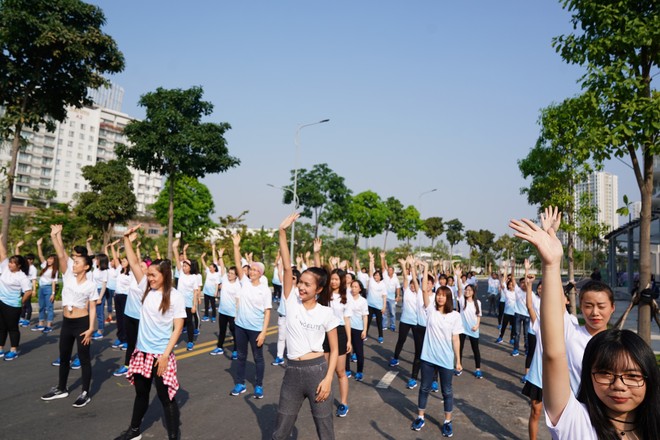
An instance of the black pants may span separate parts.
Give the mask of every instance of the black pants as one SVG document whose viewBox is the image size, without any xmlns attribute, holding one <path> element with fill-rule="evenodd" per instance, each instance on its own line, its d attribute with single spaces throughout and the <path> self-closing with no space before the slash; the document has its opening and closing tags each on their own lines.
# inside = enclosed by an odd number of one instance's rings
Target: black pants
<svg viewBox="0 0 660 440">
<path fill-rule="evenodd" d="M 410 330 L 413 332 L 413 337 L 415 337 L 416 330 L 416 326 L 408 324 L 404 322 L 400 321 L 398 339 L 395 347 L 394 356 L 395 359 L 399 359 L 399 357 Z M 417 343 L 415 340 L 415 346 Z"/>
<path fill-rule="evenodd" d="M 19 320 L 21 313 L 21 307 L 11 307 L 0 300 L 0 350 L 4 347 L 8 334 L 11 343 L 11 347 L 18 347 L 20 342 Z"/>
<path fill-rule="evenodd" d="M 125 316 L 124 314 L 127 298 L 127 294 L 115 294 L 114 298 L 115 304 L 115 312 L 117 327 L 117 339 L 122 343 L 126 342 Z"/>
<path fill-rule="evenodd" d="M 414 330 L 413 335 L 415 339 L 415 351 L 413 363 L 412 368 L 412 372 L 411 379 L 417 380 L 421 364 L 421 354 L 426 331 L 426 326 L 416 325 Z"/>
<path fill-rule="evenodd" d="M 535 334 L 528 333 L 528 349 L 526 358 L 525 363 L 525 367 L 526 369 L 530 368 L 531 363 L 535 352 L 536 347 L 537 337 Z"/>
<path fill-rule="evenodd" d="M 498 325 L 502 325 L 502 321 L 504 313 L 505 306 L 505 302 L 500 301 L 498 304 Z"/>
<path fill-rule="evenodd" d="M 222 348 L 224 344 L 226 336 L 227 329 L 228 325 L 234 341 L 233 351 L 237 351 L 236 345 L 235 328 L 235 318 L 224 314 L 220 313 L 218 317 L 218 321 L 219 329 L 217 347 Z"/>
<path fill-rule="evenodd" d="M 367 334 L 372 321 L 372 317 L 375 313 L 376 323 L 379 337 L 383 337 L 382 325 L 383 321 L 382 310 L 369 306 L 368 307 L 369 315 L 368 319 L 367 328 Z"/>
<path fill-rule="evenodd" d="M 204 294 L 204 298 L 205 310 L 204 316 L 215 319 L 217 313 L 216 302 L 216 298 L 213 296 L 211 296 Z M 210 310 L 211 308 L 211 312 L 210 314 Z"/>
<path fill-rule="evenodd" d="M 126 332 L 126 336 L 127 350 L 125 356 L 125 361 L 124 365 L 128 366 L 130 362 L 130 358 L 132 354 L 135 349 L 137 340 L 139 325 L 140 320 L 124 315 L 124 325 Z"/>
<path fill-rule="evenodd" d="M 481 361 L 479 343 L 479 338 L 466 335 L 463 333 L 459 335 L 460 345 L 460 358 L 462 364 L 463 352 L 466 336 L 469 338 L 470 343 L 473 353 L 475 361 L 475 368 L 480 370 L 480 365 Z"/>
<path fill-rule="evenodd" d="M 197 328 L 198 323 L 194 322 L 197 318 L 197 314 L 192 312 L 192 308 L 187 307 L 185 308 L 187 317 L 186 316 L 185 324 L 187 332 L 187 341 L 191 344 L 194 340 L 194 329 Z"/>
<path fill-rule="evenodd" d="M 274 284 L 273 285 L 273 300 L 278 301 L 280 301 L 282 292 L 282 285 Z"/>
<path fill-rule="evenodd" d="M 516 331 L 516 322 L 515 315 L 504 314 L 502 320 L 502 325 L 499 336 L 501 338 L 503 338 L 507 327 L 510 323 L 511 327 L 511 339 L 513 340 L 515 339 Z"/>
<path fill-rule="evenodd" d="M 91 343 L 86 345 L 82 343 L 83 338 L 80 334 L 89 329 L 89 316 L 77 318 L 68 318 L 64 317 L 60 334 L 59 348 L 60 354 L 59 381 L 58 387 L 61 391 L 66 389 L 70 367 L 70 363 L 74 342 L 77 344 L 77 350 L 81 365 L 82 373 L 82 391 L 88 391 L 89 393 L 92 373 L 91 368 L 91 358 L 90 354 L 91 348 Z"/>
<path fill-rule="evenodd" d="M 357 372 L 362 373 L 364 365 L 364 342 L 361 337 L 362 330 L 352 329 L 351 330 L 351 342 L 353 351 L 356 355 L 357 359 Z M 346 370 L 349 371 L 350 370 L 351 356 L 347 354 L 346 359 Z"/>
<path fill-rule="evenodd" d="M 150 379 L 138 374 L 134 375 L 134 386 L 136 394 L 135 398 L 131 423 L 131 428 L 139 428 L 145 415 L 149 405 L 149 398 L 152 382 L 155 382 L 158 397 L 163 407 L 168 437 L 173 439 L 177 438 L 179 427 L 179 410 L 178 405 L 175 399 L 170 400 L 167 386 L 163 383 L 163 379 L 157 375 L 157 368 L 155 365 Z"/>
<path fill-rule="evenodd" d="M 31 320 L 32 313 L 33 311 L 32 306 L 31 299 L 30 297 L 27 301 L 23 302 L 23 304 L 21 314 L 21 318 L 28 320 L 28 321 Z"/>
</svg>

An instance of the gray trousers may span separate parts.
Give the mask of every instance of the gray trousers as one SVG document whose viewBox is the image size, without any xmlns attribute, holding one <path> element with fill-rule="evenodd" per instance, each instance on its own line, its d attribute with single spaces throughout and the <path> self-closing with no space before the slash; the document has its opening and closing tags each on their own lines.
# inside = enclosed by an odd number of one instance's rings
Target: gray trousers
<svg viewBox="0 0 660 440">
<path fill-rule="evenodd" d="M 317 387 L 326 375 L 328 370 L 328 366 L 324 356 L 315 359 L 302 361 L 288 361 L 281 388 L 278 409 L 277 427 L 272 436 L 272 440 L 284 440 L 289 439 L 304 400 L 308 398 L 316 427 L 317 435 L 320 440 L 334 440 L 333 412 L 333 401 L 332 394 L 323 402 L 315 402 Z"/>
</svg>

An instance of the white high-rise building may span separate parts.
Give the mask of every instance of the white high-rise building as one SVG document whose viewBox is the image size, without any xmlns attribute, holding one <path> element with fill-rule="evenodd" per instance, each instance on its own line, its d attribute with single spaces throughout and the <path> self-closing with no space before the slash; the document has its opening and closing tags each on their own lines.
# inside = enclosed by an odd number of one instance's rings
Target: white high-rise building
<svg viewBox="0 0 660 440">
<path fill-rule="evenodd" d="M 69 108 L 66 120 L 61 123 L 56 123 L 56 130 L 51 133 L 42 128 L 37 132 L 27 129 L 23 130 L 22 135 L 27 141 L 25 148 L 19 153 L 14 184 L 14 205 L 24 205 L 30 198 L 29 193 L 31 189 L 43 192 L 53 190 L 57 193 L 54 201 L 62 203 L 72 203 L 75 193 L 87 191 L 88 186 L 81 173 L 81 168 L 87 165 L 94 165 L 98 162 L 116 159 L 115 149 L 116 143 L 128 143 L 122 130 L 133 119 L 120 111 L 94 105 L 93 107 Z M 163 178 L 157 174 L 148 174 L 131 168 L 133 176 L 133 185 L 137 200 L 138 214 L 146 214 L 148 206 L 155 203 L 163 185 Z M 9 140 L 0 150 L 0 164 L 5 165 L 9 163 L 11 147 Z"/>
<path fill-rule="evenodd" d="M 607 227 L 605 234 L 619 227 L 619 215 L 616 211 L 618 207 L 618 176 L 605 172 L 594 172 L 587 176 L 586 181 L 577 184 L 575 193 L 576 211 L 579 210 L 581 198 L 584 193 L 589 193 L 591 202 L 597 209 L 597 215 L 596 222 Z M 583 247 L 580 239 L 576 236 L 576 249 L 582 249 Z"/>
</svg>

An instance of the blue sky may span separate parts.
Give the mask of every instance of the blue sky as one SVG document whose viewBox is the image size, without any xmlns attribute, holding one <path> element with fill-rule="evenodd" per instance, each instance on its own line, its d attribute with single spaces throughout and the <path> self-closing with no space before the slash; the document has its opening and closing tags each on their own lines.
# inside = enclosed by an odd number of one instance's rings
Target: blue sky
<svg viewBox="0 0 660 440">
<path fill-rule="evenodd" d="M 488 229 L 499 235 L 509 232 L 506 224 L 511 216 L 535 216 L 535 210 L 519 192 L 525 184 L 517 167 L 517 160 L 524 157 L 538 136 L 539 109 L 577 93 L 581 68 L 565 64 L 551 46 L 551 38 L 571 31 L 570 16 L 556 0 L 470 1 L 466 2 L 361 0 L 324 2 L 310 1 L 210 1 L 98 0 L 108 19 L 104 30 L 115 38 L 126 58 L 126 70 L 111 79 L 126 89 L 123 111 L 140 119 L 145 111 L 136 105 L 140 95 L 160 87 L 181 89 L 200 84 L 215 108 L 211 121 L 228 122 L 233 126 L 226 136 L 231 154 L 241 159 L 242 166 L 204 179 L 214 197 L 217 215 L 236 214 L 248 209 L 247 223 L 253 227 L 276 227 L 291 208 L 281 204 L 281 192 L 265 185 L 286 185 L 295 160 L 294 136 L 298 125 L 329 118 L 329 123 L 302 129 L 299 167 L 308 168 L 317 163 L 328 163 L 355 193 L 371 189 L 384 199 L 394 195 L 406 205 L 418 203 L 420 193 L 437 187 L 438 191 L 422 197 L 421 217 L 459 218 L 467 229 Z M 639 200 L 631 169 L 613 160 L 604 169 L 619 175 L 619 195 Z"/>
</svg>

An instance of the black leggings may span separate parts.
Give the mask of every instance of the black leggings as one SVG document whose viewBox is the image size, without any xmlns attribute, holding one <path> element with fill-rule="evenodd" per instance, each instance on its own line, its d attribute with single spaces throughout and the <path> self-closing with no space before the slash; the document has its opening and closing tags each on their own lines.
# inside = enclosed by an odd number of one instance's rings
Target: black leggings
<svg viewBox="0 0 660 440">
<path fill-rule="evenodd" d="M 237 351 L 236 345 L 235 328 L 235 318 L 224 314 L 220 313 L 218 317 L 218 321 L 219 329 L 217 347 L 222 348 L 226 337 L 227 329 L 228 325 L 234 341 L 233 351 Z"/>
<path fill-rule="evenodd" d="M 511 327 L 511 340 L 515 339 L 516 329 L 516 324 L 515 315 L 504 314 L 503 317 L 502 321 L 502 325 L 499 336 L 501 338 L 503 338 L 507 327 L 510 323 Z"/>
<path fill-rule="evenodd" d="M 185 324 L 187 332 L 187 341 L 191 344 L 194 340 L 194 330 L 198 325 L 198 321 L 197 314 L 192 312 L 192 308 L 186 307 L 185 309 L 187 317 L 186 316 Z"/>
<path fill-rule="evenodd" d="M 21 311 L 21 307 L 11 307 L 0 300 L 0 350 L 4 347 L 8 334 L 10 339 L 11 347 L 18 347 L 20 342 L 19 322 Z"/>
<path fill-rule="evenodd" d="M 132 354 L 135 349 L 137 340 L 139 325 L 139 320 L 125 315 L 124 318 L 124 325 L 126 333 L 127 350 L 125 356 L 125 361 L 124 365 L 129 367 L 130 359 Z"/>
<path fill-rule="evenodd" d="M 411 379 L 417 380 L 421 364 L 421 354 L 426 331 L 426 326 L 416 325 L 413 334 L 415 341 L 415 351 L 413 363 L 412 368 L 412 372 Z"/>
<path fill-rule="evenodd" d="M 70 363 L 74 342 L 77 344 L 78 357 L 80 360 L 82 372 L 82 392 L 89 392 L 92 374 L 91 367 L 91 355 L 90 357 L 91 344 L 84 345 L 82 342 L 83 338 L 81 334 L 89 329 L 89 316 L 85 316 L 78 318 L 68 318 L 64 317 L 60 334 L 59 348 L 60 354 L 59 381 L 58 387 L 61 391 L 66 389 L 70 367 Z"/>
<path fill-rule="evenodd" d="M 135 397 L 131 425 L 134 429 L 139 428 L 145 415 L 149 405 L 149 398 L 152 382 L 155 382 L 158 397 L 163 407 L 167 431 L 168 431 L 168 438 L 177 438 L 179 426 L 179 410 L 178 405 L 175 399 L 169 399 L 168 388 L 163 382 L 163 378 L 157 375 L 157 367 L 153 366 L 152 377 L 148 378 L 138 374 L 133 376 L 136 395 Z"/>
<path fill-rule="evenodd" d="M 127 294 L 119 294 L 115 293 L 114 299 L 115 305 L 115 314 L 117 326 L 117 339 L 122 343 L 126 343 L 125 315 L 124 314 L 127 298 Z"/>
<path fill-rule="evenodd" d="M 400 321 L 399 328 L 398 339 L 395 347 L 394 356 L 395 359 L 399 359 L 399 357 L 410 330 L 413 332 L 413 337 L 415 337 L 416 329 L 416 325 L 411 325 L 404 322 Z M 415 346 L 417 343 L 415 340 Z"/>
<path fill-rule="evenodd" d="M 537 337 L 535 334 L 528 333 L 528 350 L 525 362 L 525 368 L 529 370 L 535 351 L 536 347 Z"/>
<path fill-rule="evenodd" d="M 481 360 L 480 353 L 479 342 L 479 338 L 466 335 L 463 333 L 459 335 L 460 345 L 460 359 L 462 364 L 463 352 L 466 336 L 469 338 L 470 343 L 473 353 L 475 361 L 475 368 L 480 369 Z"/>
<path fill-rule="evenodd" d="M 498 304 L 498 325 L 502 325 L 502 321 L 504 313 L 505 306 L 505 302 L 500 301 Z"/>
<path fill-rule="evenodd" d="M 204 314 L 205 317 L 213 318 L 215 319 L 217 313 L 216 302 L 216 298 L 213 296 L 211 296 L 204 294 L 205 313 Z M 212 312 L 210 315 L 209 310 L 210 308 Z"/>
<path fill-rule="evenodd" d="M 23 318 L 29 321 L 31 320 L 32 313 L 33 311 L 32 307 L 31 298 L 27 298 L 29 299 L 23 303 L 21 313 L 21 318 Z"/>
<path fill-rule="evenodd" d="M 372 321 L 372 317 L 375 313 L 378 333 L 378 337 L 383 337 L 382 324 L 383 323 L 382 310 L 369 306 L 368 307 L 369 315 L 368 319 L 367 328 L 367 334 Z"/>
<path fill-rule="evenodd" d="M 357 372 L 363 373 L 364 361 L 364 342 L 361 337 L 362 330 L 359 330 L 351 328 L 351 342 L 353 351 L 356 355 L 357 359 Z M 347 354 L 346 359 L 346 370 L 349 371 L 350 370 L 351 356 Z"/>
</svg>

